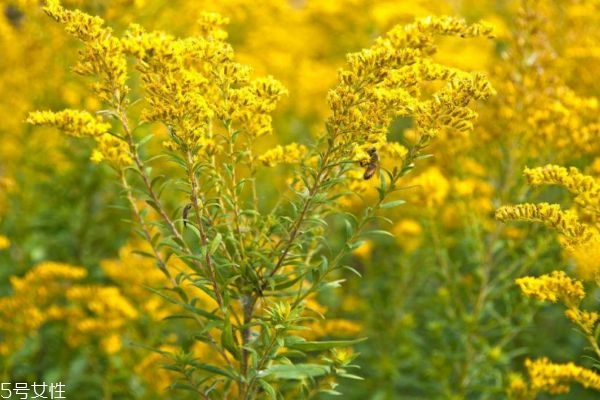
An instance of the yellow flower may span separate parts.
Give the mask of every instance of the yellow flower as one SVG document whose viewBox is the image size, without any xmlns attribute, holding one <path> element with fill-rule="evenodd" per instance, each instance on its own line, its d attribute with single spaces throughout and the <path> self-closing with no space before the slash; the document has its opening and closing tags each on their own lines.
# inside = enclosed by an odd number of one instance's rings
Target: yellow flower
<svg viewBox="0 0 600 400">
<path fill-rule="evenodd" d="M 423 229 L 421 225 L 415 219 L 401 219 L 390 231 L 395 235 L 396 241 L 403 250 L 407 252 L 411 252 L 418 248 L 422 241 Z"/>
<path fill-rule="evenodd" d="M 93 83 L 92 87 L 101 99 L 118 108 L 126 103 L 126 99 L 129 89 L 126 84 L 127 78 L 127 61 L 121 43 L 118 38 L 112 37 L 112 29 L 103 27 L 104 22 L 101 18 L 88 15 L 78 10 L 71 11 L 61 7 L 58 0 L 48 0 L 44 9 L 47 14 L 62 24 L 67 32 L 85 43 L 85 49 L 80 52 L 80 61 L 74 69 L 78 74 L 96 76 L 100 78 L 98 82 Z"/>
<path fill-rule="evenodd" d="M 258 160 L 267 166 L 272 167 L 279 164 L 284 164 L 301 163 L 306 155 L 308 150 L 305 146 L 297 143 L 294 143 L 284 146 L 279 145 L 269 150 L 262 155 L 258 157 Z"/>
<path fill-rule="evenodd" d="M 390 31 L 369 48 L 347 55 L 347 69 L 338 71 L 339 85 L 328 93 L 328 101 L 331 112 L 328 122 L 329 132 L 336 144 L 350 144 L 349 148 L 342 147 L 342 151 L 351 151 L 356 155 L 364 154 L 372 147 L 381 148 L 387 141 L 387 128 L 393 119 L 399 117 L 412 117 L 424 145 L 441 130 L 452 129 L 463 132 L 470 131 L 476 114 L 466 107 L 470 100 L 486 98 L 494 93 L 487 79 L 481 74 L 470 74 L 435 63 L 429 58 L 436 51 L 433 43 L 435 35 L 478 36 L 489 36 L 491 28 L 480 24 L 467 25 L 464 21 L 451 18 L 433 18 L 429 17 L 404 27 L 398 26 Z M 428 99 L 421 99 L 420 82 L 437 80 L 448 83 Z"/>
<path fill-rule="evenodd" d="M 2 250 L 8 248 L 10 245 L 10 241 L 6 236 L 2 235 L 0 235 L 0 250 Z"/>
<path fill-rule="evenodd" d="M 598 320 L 600 316 L 597 312 L 593 312 L 585 311 L 575 308 L 570 308 L 565 311 L 565 315 L 573 322 L 580 326 L 584 333 L 589 336 L 594 336 L 594 329 Z"/>
<path fill-rule="evenodd" d="M 323 332 L 322 336 L 334 335 L 338 337 L 354 337 L 359 334 L 363 329 L 363 328 L 360 322 L 358 322 L 346 319 L 337 319 L 329 318 L 324 321 Z"/>
<path fill-rule="evenodd" d="M 64 131 L 68 135 L 76 137 L 84 137 L 88 136 L 96 138 L 108 133 L 108 131 L 111 127 L 109 123 L 102 122 L 101 118 L 92 116 L 91 114 L 85 111 L 69 110 L 58 111 L 60 112 L 42 111 L 31 112 L 27 118 L 27 122 L 34 125 L 50 125 L 55 126 Z"/>
<path fill-rule="evenodd" d="M 447 197 L 450 189 L 450 184 L 448 180 L 437 166 L 433 167 L 430 167 L 410 182 L 416 187 L 411 194 L 413 196 L 416 203 L 431 208 L 439 207 L 443 204 Z"/>
<path fill-rule="evenodd" d="M 218 40 L 223 40 L 227 39 L 228 33 L 220 27 L 226 25 L 230 22 L 229 18 L 224 17 L 217 13 L 209 12 L 202 12 L 200 17 L 197 22 L 198 27 L 200 28 L 200 32 L 203 36 L 211 38 Z"/>
<path fill-rule="evenodd" d="M 98 144 L 91 157 L 91 160 L 98 163 L 104 160 L 106 160 L 109 164 L 118 169 L 131 165 L 133 162 L 128 145 L 125 141 L 110 134 L 105 134 L 96 139 Z"/>
<path fill-rule="evenodd" d="M 531 392 L 527 384 L 521 375 L 516 374 L 512 373 L 509 377 L 508 393 L 509 399 L 520 400 L 529 399 L 533 399 Z"/>
<path fill-rule="evenodd" d="M 47 288 L 49 284 L 56 282 L 75 280 L 80 280 L 87 276 L 87 271 L 83 268 L 55 262 L 42 262 L 27 272 L 22 278 L 14 277 L 9 278 L 15 291 L 25 291 L 29 287 L 34 287 Z"/>
<path fill-rule="evenodd" d="M 526 360 L 525 363 L 530 379 L 532 389 L 536 391 L 545 391 L 554 394 L 567 393 L 570 389 L 570 383 L 575 382 L 581 384 L 582 386 L 596 390 L 600 390 L 600 375 L 594 371 L 578 366 L 571 362 L 564 364 L 556 364 L 551 362 L 546 358 L 542 358 L 537 360 Z"/>
<path fill-rule="evenodd" d="M 577 243 L 567 248 L 567 252 L 574 262 L 575 262 L 576 268 L 575 272 L 580 279 L 591 281 L 596 281 L 600 285 L 600 234 L 594 233 L 590 239 L 581 243 Z"/>
<path fill-rule="evenodd" d="M 113 354 L 118 353 L 122 346 L 121 340 L 119 334 L 114 333 L 104 337 L 101 341 L 101 346 L 104 351 L 108 354 Z"/>
<path fill-rule="evenodd" d="M 580 173 L 577 168 L 571 167 L 569 169 L 555 165 L 546 165 L 545 167 L 535 168 L 532 169 L 526 168 L 524 173 L 530 185 L 535 186 L 546 184 L 557 184 L 564 187 L 576 195 L 575 201 L 582 206 L 591 208 L 596 213 L 596 217 L 600 218 L 600 186 L 594 178 Z"/>
<path fill-rule="evenodd" d="M 593 234 L 592 230 L 584 224 L 580 223 L 579 219 L 576 214 L 571 211 L 562 211 L 560 205 L 544 203 L 536 204 L 526 203 L 513 206 L 503 206 L 496 210 L 496 218 L 501 221 L 514 220 L 535 221 L 542 222 L 547 226 L 557 230 L 561 234 L 565 235 L 570 245 L 583 242 L 590 239 Z"/>
<path fill-rule="evenodd" d="M 570 278 L 562 271 L 553 271 L 552 273 L 536 277 L 525 277 L 517 279 L 516 282 L 526 296 L 533 297 L 543 301 L 548 301 L 555 302 L 560 301 L 569 308 L 578 306 L 580 302 L 585 296 L 585 291 L 581 282 Z"/>
</svg>

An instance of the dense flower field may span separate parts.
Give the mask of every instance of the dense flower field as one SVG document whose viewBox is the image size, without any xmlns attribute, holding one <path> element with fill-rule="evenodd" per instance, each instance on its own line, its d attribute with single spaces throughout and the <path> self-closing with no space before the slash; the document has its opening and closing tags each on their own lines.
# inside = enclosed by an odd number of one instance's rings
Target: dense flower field
<svg viewBox="0 0 600 400">
<path fill-rule="evenodd" d="M 329 398 L 336 394 L 355 399 L 595 399 L 600 391 L 600 82 L 600 2 L 590 0 L 516 1 L 268 0 L 256 1 L 0 0 L 0 91 L 0 366 L 0 396 L 13 398 L 150 399 L 264 399 Z"/>
</svg>

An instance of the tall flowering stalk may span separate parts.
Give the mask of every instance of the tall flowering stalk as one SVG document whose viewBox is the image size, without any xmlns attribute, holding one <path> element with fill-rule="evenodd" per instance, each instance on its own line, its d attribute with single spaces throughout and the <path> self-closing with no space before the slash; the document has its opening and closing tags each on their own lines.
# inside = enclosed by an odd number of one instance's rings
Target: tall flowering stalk
<svg viewBox="0 0 600 400">
<path fill-rule="evenodd" d="M 253 77 L 249 67 L 236 62 L 223 27 L 228 19 L 206 12 L 198 22 L 199 36 L 180 39 L 163 32 L 149 32 L 134 24 L 120 38 L 99 18 L 64 9 L 56 0 L 47 2 L 45 11 L 84 44 L 75 72 L 93 79 L 91 87 L 106 108 L 92 112 L 71 110 L 32 112 L 27 120 L 34 125 L 55 125 L 74 137 L 92 137 L 98 144 L 91 159 L 106 162 L 115 170 L 132 209 L 135 229 L 150 245 L 151 252 L 139 252 L 151 257 L 171 284 L 153 291 L 182 310 L 171 318 L 190 320 L 190 338 L 209 347 L 215 356 L 208 360 L 184 345 L 179 352 L 159 351 L 171 361 L 167 368 L 180 373 L 181 378 L 170 386 L 195 391 L 200 398 L 254 398 L 261 394 L 276 399 L 283 394 L 309 397 L 320 391 L 335 393 L 338 378 L 358 378 L 348 372 L 355 356 L 347 348 L 357 340 L 309 340 L 302 335 L 307 323 L 323 317 L 307 305 L 317 295 L 341 284 L 338 271 L 351 268 L 343 263 L 346 255 L 361 244 L 378 209 L 401 205 L 401 200 L 385 201 L 400 188 L 398 180 L 412 168 L 432 139 L 443 130 L 470 131 L 476 114 L 468 107 L 472 100 L 485 99 L 494 92 L 484 76 L 449 68 L 432 61 L 438 34 L 464 37 L 489 36 L 491 28 L 448 18 L 427 18 L 405 27 L 396 27 L 370 48 L 347 56 L 348 68 L 339 71 L 339 84 L 329 92 L 330 115 L 315 143 L 278 145 L 264 152 L 264 138 L 272 134 L 271 114 L 286 90 L 274 77 Z M 359 215 L 345 214 L 347 227 L 344 245 L 337 249 L 326 242 L 327 220 L 339 213 L 337 200 L 348 193 L 348 187 L 359 193 L 368 185 L 377 185 L 378 198 Z M 386 135 L 389 124 L 397 117 L 413 119 L 416 141 L 402 144 L 388 142 Z M 264 178 L 270 167 L 290 163 L 286 180 L 289 189 L 272 202 L 264 193 L 273 193 L 276 182 Z"/>
<path fill-rule="evenodd" d="M 533 204 L 529 203 L 512 206 L 503 206 L 496 211 L 496 217 L 502 221 L 532 221 L 541 222 L 561 234 L 561 243 L 566 252 L 575 262 L 575 278 L 570 277 L 565 271 L 559 270 L 537 277 L 524 277 L 515 281 L 524 295 L 543 301 L 558 302 L 566 306 L 565 315 L 585 337 L 589 345 L 596 363 L 600 360 L 599 325 L 600 314 L 596 311 L 590 311 L 583 308 L 582 303 L 586 297 L 584 282 L 593 282 L 594 286 L 600 286 L 600 231 L 598 225 L 600 214 L 600 183 L 591 176 L 582 174 L 576 167 L 569 168 L 553 165 L 537 168 L 526 168 L 524 173 L 530 185 L 560 185 L 575 195 L 573 209 L 563 211 L 560 205 L 547 203 Z M 541 392 L 557 394 L 570 392 L 571 383 L 579 383 L 585 387 L 600 391 L 600 374 L 596 368 L 588 368 L 571 363 L 555 363 L 546 358 L 535 360 L 527 360 L 525 364 L 529 377 L 528 382 L 516 374 L 510 380 L 509 393 L 512 399 L 534 399 Z"/>
</svg>

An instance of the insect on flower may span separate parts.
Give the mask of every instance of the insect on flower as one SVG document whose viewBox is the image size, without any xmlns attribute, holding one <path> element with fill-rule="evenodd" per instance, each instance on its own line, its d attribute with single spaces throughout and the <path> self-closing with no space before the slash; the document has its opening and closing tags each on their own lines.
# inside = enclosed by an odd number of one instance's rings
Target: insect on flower
<svg viewBox="0 0 600 400">
<path fill-rule="evenodd" d="M 188 214 L 193 205 L 191 202 L 184 207 L 182 215 L 183 219 L 183 224 L 184 228 L 186 227 L 188 220 L 187 221 Z"/>
<path fill-rule="evenodd" d="M 360 164 L 365 168 L 365 170 L 363 177 L 366 180 L 372 178 L 376 172 L 379 166 L 379 156 L 376 149 L 373 147 L 367 150 L 367 152 L 370 156 L 369 160 Z"/>
</svg>

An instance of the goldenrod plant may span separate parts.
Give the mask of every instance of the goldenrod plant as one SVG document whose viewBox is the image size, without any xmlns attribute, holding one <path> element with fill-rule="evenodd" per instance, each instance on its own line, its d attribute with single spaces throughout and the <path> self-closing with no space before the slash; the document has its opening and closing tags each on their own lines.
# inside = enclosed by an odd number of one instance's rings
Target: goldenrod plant
<svg viewBox="0 0 600 400">
<path fill-rule="evenodd" d="M 354 399 L 597 399 L 596 311 L 597 222 L 593 211 L 594 188 L 600 175 L 598 113 L 599 10 L 597 2 L 574 0 L 445 1 L 347 0 L 179 1 L 65 0 L 61 1 L 0 0 L 0 121 L 0 384 L 0 396 L 18 384 L 66 383 L 66 398 L 329 398 L 335 391 Z M 543 223 L 506 223 L 494 218 L 497 210 L 507 220 L 525 218 Z"/>
<path fill-rule="evenodd" d="M 600 375 L 595 369 L 600 359 L 599 333 L 598 324 L 599 315 L 597 311 L 590 311 L 583 305 L 588 292 L 600 286 L 600 234 L 597 223 L 600 216 L 600 184 L 591 176 L 585 175 L 573 167 L 569 168 L 553 165 L 538 168 L 527 168 L 524 173 L 530 185 L 560 185 L 574 195 L 574 208 L 564 211 L 559 204 L 540 203 L 536 204 L 529 203 L 501 207 L 496 212 L 496 218 L 502 221 L 527 221 L 540 222 L 560 233 L 563 249 L 574 260 L 574 270 L 568 273 L 561 269 L 536 277 L 528 276 L 519 278 L 515 281 L 525 296 L 552 303 L 561 303 L 565 309 L 564 315 L 580 332 L 585 339 L 594 363 L 588 367 L 582 366 L 572 362 L 552 362 L 546 357 L 524 361 L 528 376 L 527 380 L 517 374 L 513 375 L 509 383 L 509 397 L 516 399 L 536 399 L 539 392 L 547 392 L 552 394 L 569 393 L 572 383 L 577 383 L 587 388 L 600 392 Z M 585 286 L 589 287 L 587 294 Z"/>
<path fill-rule="evenodd" d="M 477 65 L 489 72 L 489 77 L 498 94 L 477 109 L 479 115 L 472 135 L 440 135 L 430 148 L 436 157 L 407 177 L 412 189 L 406 193 L 407 205 L 385 215 L 395 220 L 396 239 L 373 241 L 354 254 L 366 278 L 361 282 L 351 281 L 345 296 L 358 295 L 352 301 L 340 300 L 339 311 L 341 315 L 357 315 L 366 319 L 367 335 L 375 340 L 358 345 L 365 365 L 379 365 L 366 371 L 366 382 L 352 387 L 368 386 L 370 392 L 381 398 L 422 398 L 489 399 L 506 398 L 509 371 L 521 369 L 527 356 L 543 354 L 559 362 L 579 362 L 584 344 L 557 310 L 537 309 L 519 293 L 514 280 L 525 275 L 543 275 L 565 262 L 557 239 L 538 225 L 499 224 L 494 218 L 494 210 L 502 204 L 525 202 L 531 194 L 523 186 L 522 170 L 527 166 L 554 163 L 578 166 L 592 176 L 598 176 L 597 84 L 587 81 L 588 75 L 576 71 L 595 70 L 597 46 L 582 47 L 580 37 L 598 37 L 596 30 L 587 30 L 586 26 L 597 26 L 595 6 L 587 2 L 516 1 L 502 3 L 492 13 L 488 6 L 477 6 L 474 1 L 461 3 L 463 13 L 485 17 L 494 23 L 497 35 L 496 48 L 488 53 L 481 43 L 474 43 L 474 48 L 454 48 L 452 53 L 440 51 L 446 62 Z M 567 398 L 596 398 L 593 391 L 575 384 Z M 553 189 L 543 194 L 541 202 L 557 203 L 564 193 Z M 397 135 L 411 135 L 405 121 L 398 121 L 391 131 Z"/>
<path fill-rule="evenodd" d="M 476 113 L 469 108 L 472 101 L 487 98 L 494 92 L 484 75 L 447 67 L 434 61 L 436 36 L 490 37 L 492 28 L 447 17 L 422 19 L 409 25 L 395 27 L 368 49 L 347 55 L 347 66 L 338 72 L 338 84 L 327 93 L 329 114 L 320 133 L 294 143 L 261 150 L 263 137 L 273 134 L 271 112 L 287 91 L 273 76 L 254 77 L 249 66 L 236 61 L 224 27 L 229 20 L 215 13 L 203 13 L 196 27 L 197 35 L 181 38 L 132 24 L 119 36 L 101 18 L 64 8 L 55 0 L 47 2 L 43 10 L 83 43 L 74 72 L 91 79 L 91 87 L 102 107 L 90 110 L 37 111 L 29 114 L 29 124 L 56 126 L 69 136 L 92 139 L 97 143 L 90 159 L 95 162 L 106 162 L 115 172 L 133 214 L 132 222 L 150 250 L 137 252 L 152 259 L 169 283 L 149 289 L 179 310 L 166 318 L 186 321 L 186 343 L 175 350 L 153 349 L 168 360 L 165 367 L 179 374 L 169 388 L 190 390 L 202 398 L 311 397 L 320 392 L 336 394 L 340 378 L 359 379 L 352 363 L 356 355 L 346 348 L 363 339 L 341 340 L 331 331 L 327 338 L 307 339 L 307 324 L 326 317 L 311 305 L 314 298 L 341 285 L 340 270 L 356 271 L 344 259 L 368 237 L 388 233 L 371 227 L 381 209 L 390 209 L 404 202 L 391 196 L 402 188 L 401 178 L 414 167 L 431 141 L 443 131 L 470 132 Z M 388 141 L 387 132 L 392 120 L 403 117 L 414 120 L 414 140 L 403 144 Z M 376 186 L 378 195 L 358 213 L 343 211 L 343 198 L 359 195 L 369 186 Z M 274 198 L 265 196 L 275 183 L 264 170 L 288 163 L 290 168 L 280 170 L 287 187 Z M 342 216 L 346 229 L 342 245 L 327 241 L 328 222 Z M 195 343 L 206 345 L 210 352 L 197 353 Z"/>
</svg>

